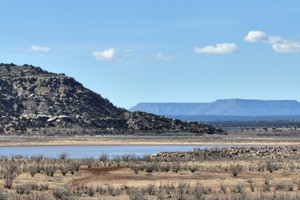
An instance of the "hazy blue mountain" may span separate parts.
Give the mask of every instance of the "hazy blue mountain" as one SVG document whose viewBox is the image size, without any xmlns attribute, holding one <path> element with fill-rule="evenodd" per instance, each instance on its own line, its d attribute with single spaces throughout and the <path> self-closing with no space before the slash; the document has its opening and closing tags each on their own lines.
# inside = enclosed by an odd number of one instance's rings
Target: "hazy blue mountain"
<svg viewBox="0 0 300 200">
<path fill-rule="evenodd" d="M 166 115 L 166 117 L 171 118 L 178 119 L 184 121 L 192 121 L 199 122 L 203 123 L 203 122 L 207 123 L 212 122 L 222 122 L 231 121 L 248 122 L 252 121 L 256 124 L 257 121 L 290 121 L 291 123 L 296 121 L 300 121 L 300 115 L 277 115 L 251 116 L 247 116 L 227 115 Z"/>
<path fill-rule="evenodd" d="M 219 115 L 242 116 L 261 116 L 296 115 L 300 115 L 300 103 L 295 100 L 256 100 L 234 99 L 222 99 L 214 102 L 208 103 L 140 103 L 129 110 L 132 111 L 141 111 L 161 115 Z"/>
<path fill-rule="evenodd" d="M 185 115 L 188 113 L 192 113 L 195 109 L 205 107 L 210 104 L 207 103 L 140 103 L 129 110 L 131 111 L 137 111 L 137 110 L 145 112 L 150 113 L 161 115 Z"/>
</svg>

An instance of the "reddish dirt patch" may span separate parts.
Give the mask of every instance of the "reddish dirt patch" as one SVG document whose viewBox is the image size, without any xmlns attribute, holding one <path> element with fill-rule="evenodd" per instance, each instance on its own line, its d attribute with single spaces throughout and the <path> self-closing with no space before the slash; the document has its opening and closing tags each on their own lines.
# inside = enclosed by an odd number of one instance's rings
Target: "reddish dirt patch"
<svg viewBox="0 0 300 200">
<path fill-rule="evenodd" d="M 71 187 L 76 187 L 82 185 L 101 179 L 102 180 L 109 180 L 121 178 L 121 177 L 113 176 L 110 176 L 109 173 L 111 172 L 125 169 L 127 167 L 122 167 L 110 166 L 112 167 L 108 167 L 90 168 L 86 168 L 80 169 L 80 172 L 84 174 L 86 174 L 85 177 L 74 179 L 71 184 L 73 186 Z M 122 177 L 123 178 L 128 178 L 126 177 Z"/>
<path fill-rule="evenodd" d="M 85 172 L 90 173 L 94 175 L 103 175 L 108 173 L 112 171 L 115 171 L 124 169 L 127 167 L 123 167 L 111 166 L 112 167 L 107 167 L 91 168 L 84 168 L 80 170 L 83 172 Z"/>
</svg>

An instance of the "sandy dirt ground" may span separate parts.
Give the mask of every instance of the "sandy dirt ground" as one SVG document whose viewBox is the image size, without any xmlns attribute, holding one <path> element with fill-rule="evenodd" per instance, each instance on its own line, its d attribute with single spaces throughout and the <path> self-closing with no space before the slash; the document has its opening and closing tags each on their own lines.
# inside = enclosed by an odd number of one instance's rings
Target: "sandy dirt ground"
<svg viewBox="0 0 300 200">
<path fill-rule="evenodd" d="M 212 136 L 206 135 L 208 136 L 73 136 L 75 137 L 70 136 L 66 137 L 60 136 L 0 136 L 0 146 L 65 146 L 70 145 L 74 146 L 79 145 L 96 145 L 94 146 L 103 145 L 230 145 L 279 145 L 283 146 L 288 145 L 300 145 L 300 137 L 270 137 L 266 136 L 262 137 L 254 136 L 232 135 L 216 135 Z"/>
</svg>

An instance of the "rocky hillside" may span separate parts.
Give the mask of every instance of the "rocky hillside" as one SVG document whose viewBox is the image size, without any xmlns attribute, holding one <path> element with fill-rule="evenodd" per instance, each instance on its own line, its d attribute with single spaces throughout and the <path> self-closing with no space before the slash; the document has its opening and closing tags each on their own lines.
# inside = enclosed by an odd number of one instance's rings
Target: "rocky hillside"
<svg viewBox="0 0 300 200">
<path fill-rule="evenodd" d="M 262 160 L 271 159 L 296 158 L 299 158 L 300 154 L 300 148 L 295 146 L 296 147 L 236 147 L 205 149 L 196 149 L 192 151 L 184 152 L 161 152 L 151 157 L 154 159 L 161 159 L 166 160 L 170 159 L 183 160 L 216 160 L 233 159 L 233 160 L 240 159 L 238 160 L 245 159 L 247 160 L 252 159 L 264 159 Z"/>
<path fill-rule="evenodd" d="M 42 134 L 75 134 L 98 133 L 127 133 L 148 132 L 163 133 L 186 132 L 202 134 L 213 134 L 221 131 L 207 125 L 195 123 L 186 123 L 151 114 L 147 114 L 142 112 L 132 112 L 116 107 L 106 99 L 86 88 L 74 79 L 63 74 L 58 74 L 50 73 L 40 68 L 29 65 L 19 66 L 12 64 L 0 64 L 0 134 L 23 134 L 27 133 Z"/>
</svg>

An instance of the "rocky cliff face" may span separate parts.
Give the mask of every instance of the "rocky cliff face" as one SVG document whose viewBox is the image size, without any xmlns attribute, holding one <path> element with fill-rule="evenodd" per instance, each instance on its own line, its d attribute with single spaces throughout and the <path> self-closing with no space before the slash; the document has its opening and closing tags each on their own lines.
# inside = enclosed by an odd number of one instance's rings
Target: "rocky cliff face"
<svg viewBox="0 0 300 200">
<path fill-rule="evenodd" d="M 131 112 L 116 107 L 107 100 L 88 89 L 74 79 L 63 74 L 58 74 L 50 73 L 40 68 L 29 65 L 19 66 L 12 64 L 0 64 L 0 134 L 25 133 L 48 134 L 58 134 L 62 133 L 66 134 L 83 133 L 124 133 L 147 132 L 178 132 L 207 133 L 211 134 L 219 132 L 210 126 L 193 123 L 184 123 L 178 120 L 174 120 L 159 116 L 138 112 Z"/>
</svg>

